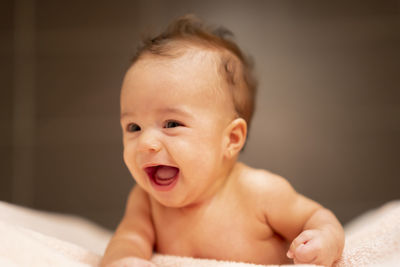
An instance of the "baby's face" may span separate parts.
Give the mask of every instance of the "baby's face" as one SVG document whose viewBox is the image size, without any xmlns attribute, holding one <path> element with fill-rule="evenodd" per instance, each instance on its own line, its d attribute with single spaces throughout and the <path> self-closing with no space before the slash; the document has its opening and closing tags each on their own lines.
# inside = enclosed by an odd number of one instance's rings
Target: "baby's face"
<svg viewBox="0 0 400 267">
<path fill-rule="evenodd" d="M 149 56 L 136 62 L 128 71 L 124 80 L 121 93 L 121 125 L 123 130 L 124 160 L 130 172 L 138 184 L 162 204 L 171 207 L 183 207 L 206 198 L 218 189 L 219 183 L 226 170 L 222 169 L 224 158 L 224 145 L 227 141 L 226 128 L 235 117 L 232 101 L 223 84 L 223 80 L 218 77 L 217 66 L 212 60 L 212 56 L 207 52 L 198 52 L 188 53 L 176 59 L 169 59 Z"/>
</svg>

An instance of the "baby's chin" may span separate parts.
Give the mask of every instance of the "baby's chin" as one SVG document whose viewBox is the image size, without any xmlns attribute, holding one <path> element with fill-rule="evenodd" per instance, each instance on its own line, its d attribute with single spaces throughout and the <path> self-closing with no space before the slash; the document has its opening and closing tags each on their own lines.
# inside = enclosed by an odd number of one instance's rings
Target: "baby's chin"
<svg viewBox="0 0 400 267">
<path fill-rule="evenodd" d="M 186 191 L 182 194 L 183 193 L 173 192 L 175 193 L 169 195 L 162 192 L 154 192 L 154 190 L 150 190 L 148 193 L 151 198 L 155 204 L 160 205 L 163 207 L 168 208 L 180 209 L 189 208 L 195 206 L 196 206 L 195 201 L 192 197 L 195 195 L 191 194 L 185 195 L 189 191 L 185 190 L 183 191 Z"/>
<path fill-rule="evenodd" d="M 150 195 L 157 204 L 162 206 L 166 208 L 172 208 L 177 209 L 184 208 L 188 206 L 190 206 L 190 204 L 184 203 L 186 202 L 180 199 L 168 198 L 164 198 L 157 195 L 154 195 L 150 194 Z"/>
</svg>

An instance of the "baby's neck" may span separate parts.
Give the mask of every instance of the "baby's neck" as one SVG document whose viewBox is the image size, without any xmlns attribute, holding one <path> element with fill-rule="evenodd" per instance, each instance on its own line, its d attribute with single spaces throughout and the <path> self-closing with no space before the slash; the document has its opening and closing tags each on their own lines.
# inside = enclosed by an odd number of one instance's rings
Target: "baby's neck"
<svg viewBox="0 0 400 267">
<path fill-rule="evenodd" d="M 210 192 L 213 192 L 206 196 L 201 200 L 197 202 L 181 208 L 179 208 L 179 211 L 185 214 L 196 213 L 209 206 L 212 202 L 217 201 L 225 196 L 225 194 L 229 193 L 233 182 L 239 176 L 244 164 L 238 162 L 234 162 L 230 168 L 227 171 L 224 176 L 220 178 L 218 182 Z"/>
</svg>

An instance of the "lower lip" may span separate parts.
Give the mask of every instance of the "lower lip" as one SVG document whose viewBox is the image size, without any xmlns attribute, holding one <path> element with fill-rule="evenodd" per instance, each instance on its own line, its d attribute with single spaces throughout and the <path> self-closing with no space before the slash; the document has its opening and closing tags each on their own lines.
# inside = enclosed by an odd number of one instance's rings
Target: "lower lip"
<svg viewBox="0 0 400 267">
<path fill-rule="evenodd" d="M 169 191 L 173 189 L 177 183 L 177 180 L 178 182 L 180 172 L 179 171 L 175 177 L 174 177 L 172 182 L 170 184 L 164 185 L 159 184 L 155 182 L 153 178 L 150 178 L 151 183 L 154 189 L 156 189 L 158 191 Z"/>
</svg>

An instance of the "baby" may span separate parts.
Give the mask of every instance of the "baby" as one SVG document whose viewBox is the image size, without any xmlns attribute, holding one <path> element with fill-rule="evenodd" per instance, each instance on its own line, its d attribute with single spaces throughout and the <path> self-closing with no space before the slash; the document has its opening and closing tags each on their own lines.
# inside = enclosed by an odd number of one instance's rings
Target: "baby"
<svg viewBox="0 0 400 267">
<path fill-rule="evenodd" d="M 128 199 L 125 214 L 112 239 L 102 260 L 101 266 L 155 266 L 149 261 L 154 251 L 164 254 L 261 264 L 310 263 L 329 266 L 341 256 L 344 244 L 344 234 L 341 225 L 332 213 L 315 202 L 295 192 L 286 180 L 270 172 L 251 168 L 236 160 L 245 143 L 254 105 L 256 83 L 251 73 L 251 66 L 236 44 L 227 38 L 228 31 L 220 28 L 212 29 L 205 26 L 193 16 L 184 16 L 173 22 L 165 31 L 155 38 L 144 42 L 125 77 L 121 92 L 121 123 L 123 131 L 124 160 L 137 185 L 132 190 Z"/>
</svg>

